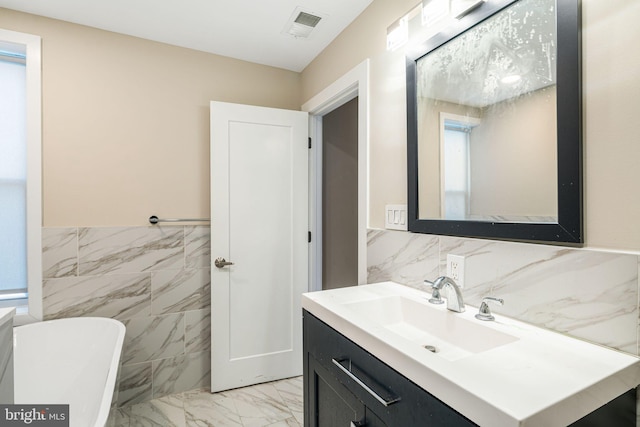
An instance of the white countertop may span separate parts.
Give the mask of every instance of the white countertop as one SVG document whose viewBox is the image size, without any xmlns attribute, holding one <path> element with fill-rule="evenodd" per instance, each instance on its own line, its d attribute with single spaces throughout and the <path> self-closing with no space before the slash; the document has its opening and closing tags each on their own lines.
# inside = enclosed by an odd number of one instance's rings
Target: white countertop
<svg viewBox="0 0 640 427">
<path fill-rule="evenodd" d="M 380 283 L 304 294 L 302 304 L 305 309 L 448 405 L 479 425 L 497 427 L 532 426 L 565 426 L 579 419 L 640 383 L 640 364 L 638 358 L 624 353 L 576 339 L 496 314 L 496 321 L 483 322 L 473 318 L 478 309 L 468 305 L 465 313 L 456 313 L 446 310 L 446 305 L 435 306 L 426 302 L 429 294 L 391 282 Z M 389 296 L 401 296 L 427 305 L 429 309 L 443 310 L 446 316 L 459 316 L 495 331 L 517 337 L 513 342 L 453 360 L 439 356 L 371 321 L 349 308 L 349 304 L 379 299 Z"/>
<path fill-rule="evenodd" d="M 12 308 L 0 308 L 0 325 L 2 325 L 6 322 L 12 320 L 15 314 L 15 308 L 11 307 Z"/>
</svg>

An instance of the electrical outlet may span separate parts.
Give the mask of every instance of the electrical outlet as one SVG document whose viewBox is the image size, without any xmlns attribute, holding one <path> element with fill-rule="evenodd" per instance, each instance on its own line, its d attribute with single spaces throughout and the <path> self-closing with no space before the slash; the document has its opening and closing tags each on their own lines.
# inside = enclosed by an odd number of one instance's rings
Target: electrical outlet
<svg viewBox="0 0 640 427">
<path fill-rule="evenodd" d="M 447 254 L 447 276 L 453 279 L 460 288 L 464 288 L 465 266 L 465 257 L 459 255 Z"/>
</svg>

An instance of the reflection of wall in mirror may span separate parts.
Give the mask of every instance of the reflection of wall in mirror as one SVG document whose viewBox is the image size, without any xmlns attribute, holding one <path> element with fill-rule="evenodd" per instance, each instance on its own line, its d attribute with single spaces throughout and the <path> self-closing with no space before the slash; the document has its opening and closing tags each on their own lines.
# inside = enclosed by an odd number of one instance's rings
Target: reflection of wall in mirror
<svg viewBox="0 0 640 427">
<path fill-rule="evenodd" d="M 444 112 L 464 116 L 481 118 L 482 124 L 471 131 L 470 154 L 470 206 L 469 219 L 480 220 L 557 221 L 557 174 L 555 86 L 551 86 L 481 109 L 432 99 L 420 98 L 418 110 L 420 115 L 418 123 L 419 146 L 418 150 L 419 218 L 441 218 L 440 113 Z"/>
<path fill-rule="evenodd" d="M 475 217 L 500 215 L 511 218 L 538 217 L 557 218 L 557 153 L 556 96 L 555 85 L 520 96 L 513 100 L 504 101 L 483 109 L 482 124 L 471 131 L 470 192 L 470 214 Z"/>
</svg>

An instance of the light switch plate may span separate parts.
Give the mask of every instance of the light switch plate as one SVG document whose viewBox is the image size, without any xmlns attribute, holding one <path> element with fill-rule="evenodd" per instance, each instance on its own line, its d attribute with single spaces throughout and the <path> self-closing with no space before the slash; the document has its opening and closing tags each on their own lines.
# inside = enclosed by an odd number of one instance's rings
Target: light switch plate
<svg viewBox="0 0 640 427">
<path fill-rule="evenodd" d="M 407 205 L 385 205 L 385 229 L 408 231 L 407 218 Z"/>
</svg>

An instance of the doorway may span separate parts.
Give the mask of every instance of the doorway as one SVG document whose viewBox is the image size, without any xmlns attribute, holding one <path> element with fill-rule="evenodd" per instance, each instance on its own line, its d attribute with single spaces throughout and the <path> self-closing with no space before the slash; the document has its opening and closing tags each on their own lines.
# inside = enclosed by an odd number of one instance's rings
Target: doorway
<svg viewBox="0 0 640 427">
<path fill-rule="evenodd" d="M 367 59 L 320 92 L 302 106 L 302 110 L 310 114 L 309 134 L 314 142 L 310 154 L 310 228 L 312 235 L 310 250 L 310 291 L 322 291 L 323 257 L 323 189 L 323 155 L 322 144 L 323 120 L 327 115 L 357 97 L 357 181 L 357 250 L 357 284 L 367 284 L 367 229 L 369 217 L 368 212 L 368 180 L 369 176 L 368 161 L 369 127 L 369 60 Z"/>
<path fill-rule="evenodd" d="M 358 99 L 357 97 L 323 116 L 322 129 L 322 290 L 358 285 Z"/>
</svg>

